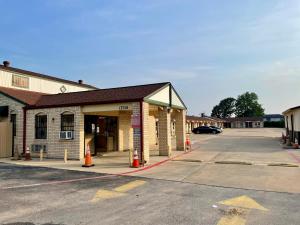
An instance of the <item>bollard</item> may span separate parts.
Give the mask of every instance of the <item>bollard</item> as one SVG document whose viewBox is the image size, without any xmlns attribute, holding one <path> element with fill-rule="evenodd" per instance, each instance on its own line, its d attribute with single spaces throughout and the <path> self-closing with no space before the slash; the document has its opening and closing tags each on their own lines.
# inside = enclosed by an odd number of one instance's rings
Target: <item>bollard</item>
<svg viewBox="0 0 300 225">
<path fill-rule="evenodd" d="M 44 153 L 43 146 L 40 150 L 40 161 L 43 161 L 43 151 Z"/>
<path fill-rule="evenodd" d="M 25 159 L 23 160 L 27 161 L 30 161 L 31 159 L 30 149 L 27 145 L 25 155 Z"/>
<path fill-rule="evenodd" d="M 64 163 L 67 163 L 67 159 L 68 161 L 67 156 L 67 149 L 65 149 L 64 156 Z"/>
<path fill-rule="evenodd" d="M 20 160 L 21 158 L 21 157 L 18 150 L 18 145 L 16 145 L 14 149 L 14 158 L 13 156 L 12 160 Z"/>
<path fill-rule="evenodd" d="M 133 162 L 133 150 L 131 149 L 129 149 L 129 167 L 131 167 Z"/>
</svg>

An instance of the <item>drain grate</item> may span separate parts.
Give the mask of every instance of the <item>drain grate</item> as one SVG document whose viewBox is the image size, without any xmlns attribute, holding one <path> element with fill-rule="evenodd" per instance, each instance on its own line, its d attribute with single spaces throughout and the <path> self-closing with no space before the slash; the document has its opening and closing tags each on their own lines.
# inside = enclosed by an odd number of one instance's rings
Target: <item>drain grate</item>
<svg viewBox="0 0 300 225">
<path fill-rule="evenodd" d="M 298 165 L 286 163 L 271 163 L 266 165 L 271 166 L 287 167 L 300 167 Z"/>
<path fill-rule="evenodd" d="M 229 164 L 244 165 L 251 165 L 253 164 L 249 162 L 239 161 L 215 161 L 215 164 Z"/>
<path fill-rule="evenodd" d="M 188 162 L 198 162 L 199 163 L 204 162 L 202 160 L 188 159 L 174 159 L 171 161 L 175 161 Z"/>
</svg>

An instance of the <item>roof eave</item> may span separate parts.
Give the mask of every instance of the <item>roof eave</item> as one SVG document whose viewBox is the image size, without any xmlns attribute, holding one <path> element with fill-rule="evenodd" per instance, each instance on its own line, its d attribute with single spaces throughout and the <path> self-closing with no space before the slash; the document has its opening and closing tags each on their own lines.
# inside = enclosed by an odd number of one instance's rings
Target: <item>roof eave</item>
<svg viewBox="0 0 300 225">
<path fill-rule="evenodd" d="M 42 106 L 32 105 L 28 105 L 27 104 L 26 109 L 30 110 L 33 109 L 37 109 L 54 108 L 66 107 L 79 106 L 97 105 L 106 104 L 122 103 L 129 102 L 139 102 L 144 100 L 142 99 L 139 98 L 135 99 L 122 100 L 106 101 L 93 102 L 87 103 L 73 103 L 65 104 L 47 105 Z"/>
</svg>

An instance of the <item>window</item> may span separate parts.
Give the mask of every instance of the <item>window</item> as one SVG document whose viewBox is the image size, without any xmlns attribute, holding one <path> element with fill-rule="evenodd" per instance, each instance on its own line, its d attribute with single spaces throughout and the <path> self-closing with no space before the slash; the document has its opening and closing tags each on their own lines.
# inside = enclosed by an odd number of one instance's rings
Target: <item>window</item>
<svg viewBox="0 0 300 225">
<path fill-rule="evenodd" d="M 23 88 L 27 88 L 28 90 L 29 86 L 29 78 L 27 77 L 17 75 L 13 74 L 12 77 L 12 86 Z"/>
<path fill-rule="evenodd" d="M 62 114 L 61 117 L 61 131 L 74 131 L 74 114 Z"/>
<path fill-rule="evenodd" d="M 47 139 L 47 115 L 36 115 L 35 120 L 35 138 L 38 139 Z"/>
</svg>

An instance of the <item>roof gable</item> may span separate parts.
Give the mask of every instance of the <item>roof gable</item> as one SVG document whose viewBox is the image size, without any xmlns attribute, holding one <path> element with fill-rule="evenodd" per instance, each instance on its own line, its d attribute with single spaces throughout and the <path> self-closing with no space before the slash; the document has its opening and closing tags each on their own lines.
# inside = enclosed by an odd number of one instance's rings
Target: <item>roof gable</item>
<svg viewBox="0 0 300 225">
<path fill-rule="evenodd" d="M 165 86 L 148 96 L 146 98 L 145 96 L 145 101 L 151 103 L 158 104 L 156 105 L 169 106 L 175 108 L 186 109 L 186 107 L 174 88 L 171 84 L 172 83 L 167 83 Z"/>
</svg>

